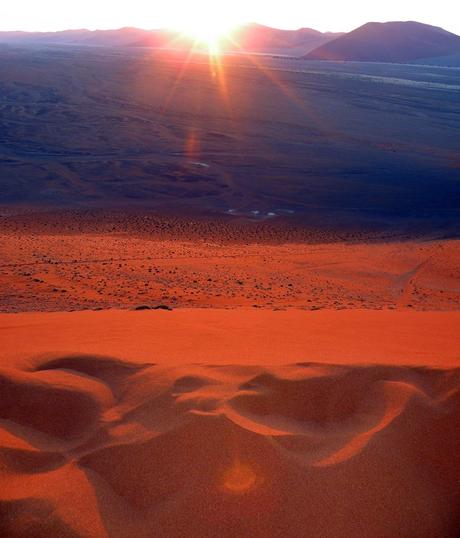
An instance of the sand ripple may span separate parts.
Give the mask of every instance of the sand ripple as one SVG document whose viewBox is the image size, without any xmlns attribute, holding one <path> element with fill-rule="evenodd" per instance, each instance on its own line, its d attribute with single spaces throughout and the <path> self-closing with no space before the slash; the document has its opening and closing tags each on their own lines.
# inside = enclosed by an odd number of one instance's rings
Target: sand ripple
<svg viewBox="0 0 460 538">
<path fill-rule="evenodd" d="M 21 537 L 114 536 L 296 536 L 348 537 L 353 536 L 455 536 L 460 524 L 460 369 L 449 370 L 390 366 L 346 366 L 302 364 L 272 368 L 259 367 L 195 365 L 175 367 L 133 363 L 119 359 L 91 355 L 43 358 L 33 371 L 0 370 L 0 535 Z"/>
</svg>

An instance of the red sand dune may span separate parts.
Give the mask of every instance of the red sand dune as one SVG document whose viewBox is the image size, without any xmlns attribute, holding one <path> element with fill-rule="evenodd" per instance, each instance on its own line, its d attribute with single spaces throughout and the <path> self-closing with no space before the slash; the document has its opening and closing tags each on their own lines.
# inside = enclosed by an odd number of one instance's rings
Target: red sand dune
<svg viewBox="0 0 460 538">
<path fill-rule="evenodd" d="M 197 363 L 213 364 L 282 365 L 305 361 L 372 364 L 407 364 L 421 366 L 456 367 L 460 361 L 459 336 L 460 312 L 443 312 L 348 310 L 327 310 L 312 312 L 293 309 L 278 311 L 263 309 L 180 309 L 172 311 L 148 311 L 138 312 L 122 311 L 0 314 L 2 345 L 0 349 L 0 363 L 7 364 L 12 360 L 21 367 L 30 367 L 29 357 L 51 353 L 79 353 L 121 356 L 132 362 L 152 362 L 170 365 Z"/>
<path fill-rule="evenodd" d="M 442 537 L 455 536 L 460 524 L 460 428 L 460 377 L 457 328 L 460 316 L 457 312 L 328 311 L 184 310 L 169 312 L 96 312 L 1 315 L 0 386 L 0 531 L 3 536 L 83 536 L 148 537 L 209 536 Z M 78 354 L 65 355 L 65 348 L 77 350 Z M 51 347 L 63 353 L 45 354 Z M 101 357 L 98 352 L 124 358 Z"/>
</svg>

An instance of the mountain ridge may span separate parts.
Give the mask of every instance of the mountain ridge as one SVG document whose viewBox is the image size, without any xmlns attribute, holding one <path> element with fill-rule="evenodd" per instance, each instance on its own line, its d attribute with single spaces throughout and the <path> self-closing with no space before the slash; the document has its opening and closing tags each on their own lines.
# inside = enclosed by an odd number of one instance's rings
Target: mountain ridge
<svg viewBox="0 0 460 538">
<path fill-rule="evenodd" d="M 378 22 L 369 22 L 347 33 L 322 32 L 306 27 L 295 30 L 287 30 L 269 27 L 254 22 L 237 27 L 227 35 L 222 37 L 219 43 L 220 50 L 225 53 L 237 52 L 271 54 L 277 54 L 311 60 L 406 63 L 430 63 L 431 58 L 434 65 L 458 65 L 460 50 L 460 36 L 438 27 L 414 21 L 393 21 L 384 23 Z M 0 43 L 18 45 L 25 44 L 94 46 L 111 47 L 126 47 L 190 49 L 205 50 L 207 46 L 187 34 L 167 29 L 148 30 L 131 27 L 109 30 L 98 30 L 76 29 L 53 32 L 26 32 L 20 31 L 0 32 Z"/>
<path fill-rule="evenodd" d="M 0 42 L 14 44 L 58 44 L 141 47 L 166 47 L 189 48 L 195 45 L 195 39 L 183 33 L 165 29 L 149 30 L 127 27 L 113 30 L 89 30 L 85 29 L 67 30 L 56 32 L 0 32 Z M 225 51 L 237 51 L 271 53 L 281 53 L 300 56 L 327 42 L 344 34 L 327 32 L 323 33 L 310 28 L 301 28 L 297 30 L 283 30 L 261 25 L 255 23 L 251 23 L 237 28 L 221 39 L 221 49 Z"/>
<path fill-rule="evenodd" d="M 314 60 L 386 62 L 403 63 L 424 59 L 447 56 L 460 52 L 460 37 L 439 27 L 429 25 L 413 21 L 393 21 L 385 23 L 369 22 L 350 32 L 324 44 L 306 54 L 303 59 Z"/>
</svg>

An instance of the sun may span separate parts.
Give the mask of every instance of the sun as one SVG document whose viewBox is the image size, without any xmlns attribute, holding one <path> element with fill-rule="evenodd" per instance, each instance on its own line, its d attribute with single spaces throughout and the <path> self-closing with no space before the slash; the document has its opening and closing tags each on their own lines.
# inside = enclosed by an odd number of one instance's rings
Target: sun
<svg viewBox="0 0 460 538">
<path fill-rule="evenodd" d="M 224 39 L 229 39 L 233 29 L 241 24 L 241 21 L 221 12 L 208 10 L 205 11 L 199 10 L 187 12 L 187 17 L 183 17 L 174 24 L 172 29 L 176 30 L 193 39 L 198 43 L 207 46 L 210 52 L 215 53 L 219 53 L 219 46 Z"/>
<path fill-rule="evenodd" d="M 182 32 L 187 34 L 197 40 L 210 45 L 216 43 L 228 34 L 232 28 L 232 26 L 223 22 L 225 21 L 218 21 L 198 20 L 196 21 L 191 21 L 186 25 L 181 28 Z"/>
</svg>

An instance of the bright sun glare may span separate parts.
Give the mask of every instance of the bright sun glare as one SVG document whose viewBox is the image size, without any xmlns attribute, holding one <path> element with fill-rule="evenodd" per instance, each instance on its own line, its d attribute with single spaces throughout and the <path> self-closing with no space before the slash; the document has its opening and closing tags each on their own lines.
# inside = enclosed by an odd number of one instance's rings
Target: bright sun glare
<svg viewBox="0 0 460 538">
<path fill-rule="evenodd" d="M 228 33 L 231 29 L 231 25 L 227 25 L 222 21 L 216 21 L 212 22 L 207 20 L 203 21 L 197 20 L 199 21 L 192 21 L 181 28 L 182 32 L 183 32 L 200 41 L 202 41 L 208 44 L 213 44 Z"/>
<path fill-rule="evenodd" d="M 217 53 L 219 49 L 219 43 L 223 38 L 228 37 L 233 29 L 243 22 L 234 18 L 227 13 L 219 11 L 214 12 L 209 9 L 205 11 L 197 10 L 187 12 L 174 26 L 174 29 L 194 39 L 198 42 L 207 46 L 211 52 Z"/>
</svg>

